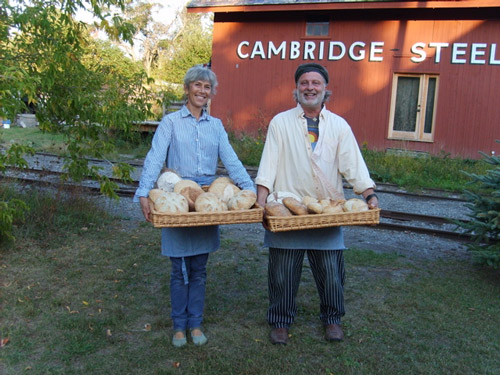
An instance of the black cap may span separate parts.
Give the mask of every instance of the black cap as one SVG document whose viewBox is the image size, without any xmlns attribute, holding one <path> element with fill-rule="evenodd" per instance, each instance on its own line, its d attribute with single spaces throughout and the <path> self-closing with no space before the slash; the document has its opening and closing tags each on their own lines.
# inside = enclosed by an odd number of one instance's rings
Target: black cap
<svg viewBox="0 0 500 375">
<path fill-rule="evenodd" d="M 297 83 L 300 77 L 301 76 L 305 73 L 310 72 L 316 72 L 321 74 L 324 78 L 326 83 L 330 82 L 329 81 L 329 76 L 328 72 L 322 65 L 315 63 L 307 63 L 299 65 L 295 73 L 295 82 Z"/>
</svg>

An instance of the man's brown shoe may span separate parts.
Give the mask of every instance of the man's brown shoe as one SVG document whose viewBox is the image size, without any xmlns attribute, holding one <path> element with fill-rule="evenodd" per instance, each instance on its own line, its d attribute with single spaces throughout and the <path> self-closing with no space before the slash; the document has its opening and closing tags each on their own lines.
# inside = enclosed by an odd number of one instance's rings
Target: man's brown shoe
<svg viewBox="0 0 500 375">
<path fill-rule="evenodd" d="M 341 341 L 344 339 L 344 335 L 341 326 L 337 324 L 328 324 L 330 325 L 326 325 L 325 332 L 325 339 L 328 341 Z"/>
<path fill-rule="evenodd" d="M 270 339 L 272 344 L 277 344 L 286 345 L 288 341 L 288 329 L 286 328 L 273 328 L 271 331 L 270 335 Z"/>
</svg>

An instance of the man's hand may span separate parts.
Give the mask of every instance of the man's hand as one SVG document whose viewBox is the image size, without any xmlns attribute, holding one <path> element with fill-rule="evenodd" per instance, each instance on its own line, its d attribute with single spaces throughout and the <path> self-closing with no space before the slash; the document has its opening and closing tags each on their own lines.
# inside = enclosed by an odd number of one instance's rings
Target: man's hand
<svg viewBox="0 0 500 375">
<path fill-rule="evenodd" d="M 269 194 L 269 189 L 261 185 L 257 185 L 257 203 L 263 208 L 265 207 L 266 201 Z M 267 223 L 265 211 L 264 210 L 264 215 L 263 219 L 262 224 L 265 229 L 269 230 Z"/>
<path fill-rule="evenodd" d="M 368 205 L 370 209 L 377 208 L 379 205 L 378 197 L 375 193 L 373 189 L 370 188 L 370 189 L 365 190 L 362 194 L 363 197 Z"/>
</svg>

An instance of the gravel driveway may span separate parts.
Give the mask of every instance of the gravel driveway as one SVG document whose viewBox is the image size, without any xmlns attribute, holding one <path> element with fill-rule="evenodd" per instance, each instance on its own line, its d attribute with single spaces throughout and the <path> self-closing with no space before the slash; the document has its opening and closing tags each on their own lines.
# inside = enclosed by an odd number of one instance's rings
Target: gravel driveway
<svg viewBox="0 0 500 375">
<path fill-rule="evenodd" d="M 435 259 L 451 257 L 469 258 L 469 256 L 464 243 L 428 235 L 388 230 L 380 230 L 375 227 L 352 226 L 344 228 L 345 243 L 348 248 L 355 248 L 371 250 L 377 252 L 396 253 L 411 259 Z M 105 204 L 108 211 L 122 218 L 124 231 L 137 227 L 144 220 L 138 203 L 133 203 L 131 198 L 122 198 L 118 201 L 114 201 L 101 197 L 97 197 L 93 199 L 101 200 L 100 204 Z M 264 229 L 260 223 L 254 224 L 221 225 L 221 238 L 228 238 L 241 243 L 252 243 L 261 248 L 263 243 Z M 440 214 L 449 217 L 458 217 L 464 214 L 463 204 L 451 201 L 423 201 L 418 204 L 412 203 L 412 207 L 419 207 L 411 212 L 427 213 L 436 215 Z M 381 195 L 381 207 L 395 207 L 397 202 L 409 198 L 401 198 L 389 194 Z"/>
</svg>

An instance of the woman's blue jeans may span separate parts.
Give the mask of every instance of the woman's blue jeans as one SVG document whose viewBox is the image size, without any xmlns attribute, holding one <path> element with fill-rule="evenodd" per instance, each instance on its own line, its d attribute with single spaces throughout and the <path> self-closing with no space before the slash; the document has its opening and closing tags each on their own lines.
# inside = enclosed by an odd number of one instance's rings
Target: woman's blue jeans
<svg viewBox="0 0 500 375">
<path fill-rule="evenodd" d="M 209 254 L 203 254 L 194 256 L 177 258 L 178 257 L 170 257 L 172 263 L 172 267 L 170 283 L 171 305 L 172 309 L 171 314 L 174 331 L 178 330 L 183 331 L 190 329 L 201 327 L 203 316 L 206 280 L 207 276 L 206 269 Z"/>
</svg>

